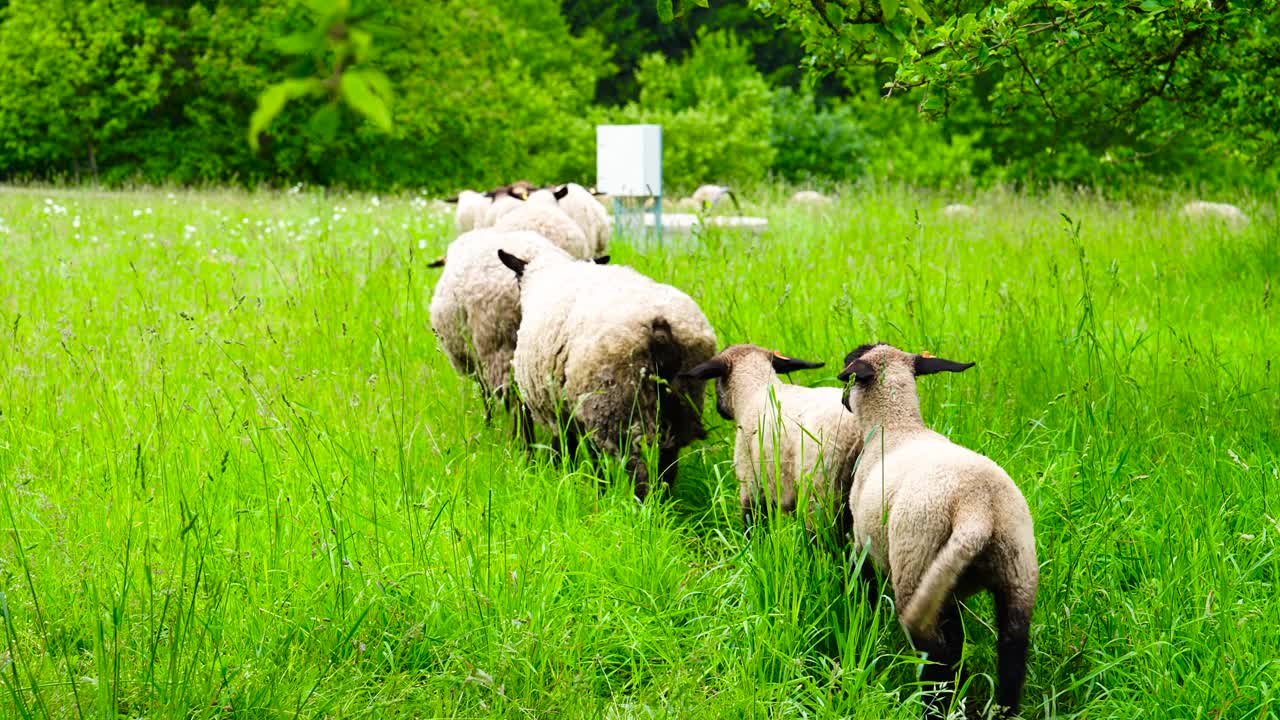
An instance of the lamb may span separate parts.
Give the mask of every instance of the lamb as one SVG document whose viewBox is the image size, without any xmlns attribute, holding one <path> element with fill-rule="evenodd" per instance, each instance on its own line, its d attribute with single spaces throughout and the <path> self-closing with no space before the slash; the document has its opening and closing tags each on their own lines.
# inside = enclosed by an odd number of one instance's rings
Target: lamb
<svg viewBox="0 0 1280 720">
<path fill-rule="evenodd" d="M 538 190 L 530 195 L 529 200 L 499 217 L 493 225 L 494 229 L 505 231 L 533 231 L 539 233 L 573 256 L 585 259 L 595 255 L 595 245 L 577 223 L 557 205 L 561 198 L 548 190 Z"/>
<path fill-rule="evenodd" d="M 610 233 L 610 226 L 608 214 L 592 193 L 582 186 L 575 183 L 570 183 L 562 186 L 563 196 L 559 201 L 559 207 L 582 228 L 591 247 L 590 254 L 597 255 L 602 254 L 606 251 Z"/>
<path fill-rule="evenodd" d="M 572 260 L 571 256 L 535 232 L 502 232 L 483 228 L 462 235 L 448 247 L 441 278 L 435 287 L 429 309 L 431 325 L 452 365 L 461 373 L 474 376 L 481 386 L 485 399 L 486 413 L 490 411 L 491 397 L 505 397 L 520 319 L 519 290 L 516 281 L 497 257 L 498 248 L 508 248 L 524 257 L 563 262 Z"/>
<path fill-rule="evenodd" d="M 842 407 L 839 387 L 808 388 L 780 382 L 778 374 L 823 367 L 823 363 L 793 359 L 752 344 L 731 345 L 709 360 L 685 373 L 695 380 L 716 379 L 717 410 L 723 418 L 737 422 L 734 462 L 745 529 L 750 530 L 758 510 L 769 511 L 774 505 L 789 514 L 795 510 L 801 485 L 806 483 L 811 515 L 823 522 L 834 522 L 839 537 L 847 530 L 847 496 L 860 437 L 855 419 Z"/>
<path fill-rule="evenodd" d="M 512 367 L 527 418 L 560 434 L 570 455 L 583 437 L 590 441 L 592 451 L 623 454 L 635 482 L 635 495 L 643 501 L 649 490 L 649 473 L 641 455 L 645 446 L 657 446 L 659 479 L 669 484 L 675 480 L 680 449 L 706 434 L 700 420 L 704 383 L 681 373 L 711 358 L 716 348 L 716 335 L 698 305 L 683 292 L 650 279 L 627 267 L 557 262 L 548 256 L 526 258 L 500 251 L 501 260 L 520 280 L 521 320 Z M 532 440 L 531 427 L 525 433 L 526 443 Z"/>
<path fill-rule="evenodd" d="M 1029 627 L 1039 577 L 1032 520 L 1026 501 L 1009 476 L 989 458 L 957 445 L 923 425 L 914 378 L 943 371 L 960 372 L 973 366 L 923 354 L 913 355 L 883 343 L 860 346 L 848 355 L 840 380 L 856 380 L 845 391 L 844 404 L 855 418 L 865 440 L 849 497 L 855 543 L 866 549 L 876 568 L 889 574 L 902 624 L 916 648 L 926 651 L 929 662 L 921 672 L 925 681 L 940 684 L 926 706 L 926 717 L 943 717 L 950 703 L 964 639 L 957 601 L 981 589 L 993 593 L 997 616 L 999 685 L 995 701 L 1013 715 L 1017 710 L 1025 677 Z"/>
<path fill-rule="evenodd" d="M 1183 206 L 1181 213 L 1184 217 L 1194 220 L 1218 220 L 1223 221 L 1234 228 L 1243 227 L 1249 223 L 1249 218 L 1237 207 L 1231 204 L 1200 201 L 1192 201 Z"/>
</svg>

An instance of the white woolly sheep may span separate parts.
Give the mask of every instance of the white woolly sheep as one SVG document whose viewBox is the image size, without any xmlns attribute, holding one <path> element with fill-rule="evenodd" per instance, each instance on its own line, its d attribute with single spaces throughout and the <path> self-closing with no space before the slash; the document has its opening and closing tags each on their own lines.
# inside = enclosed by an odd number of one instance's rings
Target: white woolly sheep
<svg viewBox="0 0 1280 720">
<path fill-rule="evenodd" d="M 831 206 L 833 199 L 817 191 L 809 190 L 802 190 L 794 193 L 790 198 L 790 202 L 795 205 L 801 205 L 815 207 Z"/>
<path fill-rule="evenodd" d="M 458 234 L 460 235 L 474 229 L 482 223 L 487 210 L 492 203 L 492 199 L 483 194 L 468 190 L 463 190 L 455 198 L 451 198 L 447 201 L 456 203 L 455 216 L 455 226 Z"/>
<path fill-rule="evenodd" d="M 557 205 L 558 199 L 551 191 L 539 190 L 530 195 L 530 200 L 498 218 L 493 226 L 496 230 L 513 231 L 529 230 L 539 233 L 570 254 L 579 258 L 588 258 L 595 255 L 594 244 L 579 225 Z"/>
<path fill-rule="evenodd" d="M 435 287 L 429 309 L 431 325 L 452 365 L 461 373 L 473 375 L 482 387 L 488 412 L 491 395 L 503 395 L 507 384 L 520 320 L 519 290 L 516 280 L 496 255 L 499 248 L 508 248 L 524 257 L 565 261 L 572 260 L 571 256 L 535 232 L 505 232 L 482 228 L 462 235 L 449 245 L 444 263 L 445 269 Z"/>
<path fill-rule="evenodd" d="M 1241 227 L 1249 223 L 1249 218 L 1237 207 L 1231 204 L 1202 201 L 1192 201 L 1183 206 L 1181 213 L 1184 217 L 1195 220 L 1217 220 L 1224 221 L 1233 227 Z"/>
<path fill-rule="evenodd" d="M 582 228 L 591 247 L 591 254 L 600 255 L 606 251 L 610 234 L 610 226 L 608 214 L 590 191 L 575 183 L 569 183 L 562 187 L 564 194 L 559 200 L 559 207 Z"/>
<path fill-rule="evenodd" d="M 977 215 L 977 210 L 972 206 L 960 203 L 956 203 L 947 205 L 942 208 L 941 213 L 944 217 L 955 219 L 973 217 Z"/>
<path fill-rule="evenodd" d="M 734 205 L 735 209 L 740 209 L 737 198 L 729 187 L 711 184 L 705 184 L 698 187 L 690 197 L 699 209 L 711 209 L 727 196 Z"/>
<path fill-rule="evenodd" d="M 711 358 L 716 348 L 716 335 L 698 305 L 683 292 L 650 279 L 629 268 L 549 261 L 545 256 L 527 260 L 500 251 L 502 261 L 520 278 L 521 321 L 513 363 L 514 376 L 527 417 L 561 435 L 571 455 L 580 439 L 587 439 L 592 450 L 624 455 L 635 481 L 635 495 L 642 500 L 648 493 L 650 478 L 641 454 L 645 445 L 658 448 L 659 477 L 669 484 L 675 479 L 680 448 L 705 435 L 701 422 L 703 382 L 679 374 Z M 525 441 L 532 441 L 531 429 L 526 426 Z"/>
<path fill-rule="evenodd" d="M 685 373 L 696 380 L 716 379 L 717 410 L 723 418 L 736 422 L 734 461 L 745 528 L 750 529 L 758 511 L 768 512 L 776 507 L 789 514 L 795 510 L 799 493 L 808 497 L 811 516 L 836 528 L 839 540 L 847 529 L 847 498 L 856 453 L 861 439 L 856 421 L 841 404 L 841 389 L 832 387 L 811 388 L 783 383 L 777 375 L 822 367 L 823 363 L 789 358 L 755 345 L 743 344 L 727 347 L 713 358 Z"/>
<path fill-rule="evenodd" d="M 846 390 L 844 403 L 856 419 L 865 440 L 849 497 L 855 543 L 866 548 L 877 569 L 889 574 L 901 622 L 917 649 L 926 651 L 929 661 L 921 671 L 924 681 L 941 684 L 926 707 L 926 717 L 942 717 L 950 703 L 964 639 L 957 601 L 982 589 L 992 592 L 995 601 L 998 656 L 997 704 L 1016 714 L 1025 677 L 1029 626 L 1039 578 L 1032 519 L 1025 499 L 1006 472 L 988 458 L 956 444 L 926 427 L 921 417 L 915 377 L 944 371 L 959 372 L 973 366 L 923 354 L 913 355 L 882 343 L 862 346 L 849 353 L 840 380 L 856 379 Z"/>
<path fill-rule="evenodd" d="M 504 216 L 526 205 L 524 199 L 509 195 L 502 195 L 495 198 L 485 211 L 476 228 L 483 228 L 492 227 Z"/>
</svg>

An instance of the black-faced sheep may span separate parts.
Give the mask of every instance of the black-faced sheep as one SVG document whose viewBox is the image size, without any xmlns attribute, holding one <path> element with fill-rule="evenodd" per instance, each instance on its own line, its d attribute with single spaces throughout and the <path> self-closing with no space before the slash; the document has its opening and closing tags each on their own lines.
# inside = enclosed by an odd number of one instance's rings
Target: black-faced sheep
<svg viewBox="0 0 1280 720">
<path fill-rule="evenodd" d="M 915 377 L 943 371 L 960 372 L 972 366 L 926 355 L 913 355 L 885 344 L 864 345 L 850 353 L 840 379 L 855 381 L 847 387 L 844 402 L 860 426 L 865 441 L 849 498 L 856 544 L 866 548 L 877 569 L 889 574 L 900 619 L 916 648 L 927 652 L 928 662 L 923 671 L 924 680 L 942 684 L 926 706 L 926 717 L 941 717 L 950 703 L 964 639 L 957 600 L 981 590 L 991 591 L 995 601 L 998 654 L 997 704 L 1012 714 L 1017 710 L 1025 677 L 1029 627 L 1038 583 L 1038 568 L 1032 520 L 1026 500 L 1008 475 L 990 459 L 958 445 L 926 427 L 920 413 Z"/>
<path fill-rule="evenodd" d="M 570 453 L 583 438 L 596 450 L 626 456 L 638 499 L 647 496 L 650 482 L 642 454 L 643 446 L 657 447 L 660 478 L 668 482 L 675 479 L 679 450 L 705 434 L 700 421 L 704 382 L 679 375 L 714 355 L 717 337 L 696 302 L 675 288 L 655 282 L 630 268 L 547 261 L 543 257 L 528 259 L 500 251 L 502 262 L 520 278 L 521 320 L 513 362 L 514 375 L 522 401 L 533 420 L 555 432 L 562 432 Z"/>
<path fill-rule="evenodd" d="M 811 388 L 783 383 L 778 376 L 798 370 L 819 368 L 824 364 L 794 359 L 755 345 L 743 344 L 728 347 L 709 360 L 685 373 L 696 380 L 716 379 L 717 410 L 721 416 L 736 423 L 734 461 L 744 525 L 748 530 L 757 515 L 775 508 L 787 513 L 794 512 L 800 495 L 807 497 L 811 519 L 836 528 L 840 536 L 847 527 L 847 496 L 860 437 L 855 419 L 841 404 L 841 388 Z"/>
</svg>

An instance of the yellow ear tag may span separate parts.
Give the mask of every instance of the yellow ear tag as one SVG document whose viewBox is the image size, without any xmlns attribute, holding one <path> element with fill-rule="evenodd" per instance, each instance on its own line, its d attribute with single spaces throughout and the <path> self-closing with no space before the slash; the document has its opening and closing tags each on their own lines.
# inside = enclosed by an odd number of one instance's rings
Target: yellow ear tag
<svg viewBox="0 0 1280 720">
<path fill-rule="evenodd" d="M 774 350 L 773 355 L 776 357 L 783 360 L 789 360 L 792 359 L 788 357 L 783 355 L 779 352 Z"/>
<path fill-rule="evenodd" d="M 927 351 L 923 351 L 919 353 L 919 356 L 925 358 L 935 358 L 935 356 L 931 353 Z"/>
</svg>

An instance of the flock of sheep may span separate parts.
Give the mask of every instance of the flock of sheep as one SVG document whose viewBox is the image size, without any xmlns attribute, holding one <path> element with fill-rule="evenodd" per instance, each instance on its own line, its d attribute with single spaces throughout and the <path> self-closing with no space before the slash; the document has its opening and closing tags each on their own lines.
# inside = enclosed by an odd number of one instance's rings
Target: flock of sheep
<svg viewBox="0 0 1280 720">
<path fill-rule="evenodd" d="M 767 512 L 802 513 L 811 528 L 828 527 L 872 559 L 861 570 L 878 597 L 878 573 L 887 573 L 901 621 L 914 647 L 928 655 L 922 674 L 929 687 L 925 717 L 945 716 L 955 685 L 964 640 L 957 602 L 972 593 L 989 590 L 995 599 L 999 681 L 995 701 L 1003 713 L 1016 713 L 1025 676 L 1029 626 L 1039 577 L 1032 521 L 1025 498 L 996 463 L 929 430 L 921 418 L 915 378 L 940 372 L 959 372 L 973 366 L 879 344 L 859 346 L 844 359 L 843 389 L 802 387 L 784 382 L 779 376 L 821 366 L 750 344 L 718 349 L 716 334 L 699 306 L 687 294 L 626 267 L 606 264 L 610 218 L 591 192 L 576 183 L 541 190 L 525 183 L 456 197 L 458 236 L 449 246 L 430 306 L 431 325 L 454 368 L 479 382 L 488 415 L 497 401 L 507 405 L 527 445 L 540 425 L 556 438 L 555 446 L 572 456 L 581 443 L 591 452 L 621 455 L 634 479 L 637 498 L 645 499 L 652 481 L 674 482 L 680 449 L 705 436 L 701 421 L 705 382 L 715 380 L 718 414 L 736 424 L 734 463 L 746 528 Z"/>
</svg>

